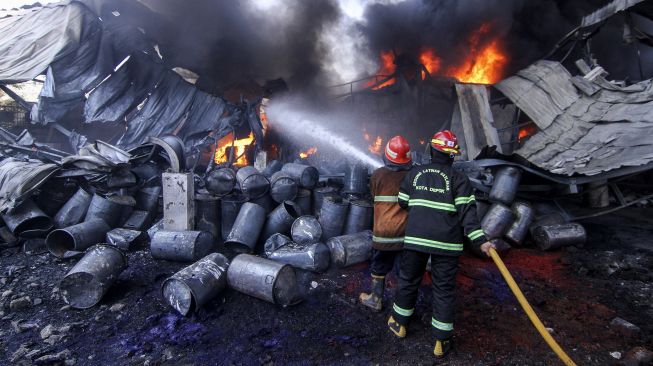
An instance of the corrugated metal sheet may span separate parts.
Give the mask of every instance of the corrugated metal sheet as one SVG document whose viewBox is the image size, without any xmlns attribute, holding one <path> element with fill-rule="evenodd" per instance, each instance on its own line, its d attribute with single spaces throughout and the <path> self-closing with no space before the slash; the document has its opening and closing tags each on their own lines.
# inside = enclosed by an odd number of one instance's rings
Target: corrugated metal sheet
<svg viewBox="0 0 653 366">
<path fill-rule="evenodd" d="M 458 97 L 458 104 L 452 119 L 452 130 L 459 138 L 459 143 L 464 154 L 461 158 L 473 160 L 477 156 L 485 146 L 496 146 L 497 151 L 501 152 L 501 144 L 495 127 L 492 113 L 489 104 L 487 86 L 474 84 L 456 84 L 455 87 Z"/>
<path fill-rule="evenodd" d="M 568 175 L 578 174 L 592 175 L 626 166 L 639 166 L 653 161 L 653 86 L 650 79 L 627 87 L 619 87 L 600 77 L 593 81 L 572 76 L 562 65 L 556 62 L 543 60 L 494 85 L 530 117 L 541 130 L 527 140 L 515 153 L 527 159 L 534 164 L 553 173 Z"/>
</svg>

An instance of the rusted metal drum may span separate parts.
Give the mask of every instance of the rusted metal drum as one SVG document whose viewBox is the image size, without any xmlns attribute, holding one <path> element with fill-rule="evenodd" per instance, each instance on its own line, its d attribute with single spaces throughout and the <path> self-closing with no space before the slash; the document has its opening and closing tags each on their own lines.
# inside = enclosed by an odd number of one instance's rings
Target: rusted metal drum
<svg viewBox="0 0 653 366">
<path fill-rule="evenodd" d="M 247 201 L 247 198 L 241 195 L 230 195 L 222 198 L 221 203 L 221 231 L 223 240 L 226 240 L 230 232 L 243 204 Z"/>
<path fill-rule="evenodd" d="M 56 257 L 63 258 L 67 252 L 81 252 L 96 244 L 103 243 L 107 234 L 111 229 L 103 219 L 95 219 L 87 221 L 65 228 L 55 230 L 49 233 L 46 239 L 46 246 L 51 253 Z"/>
<path fill-rule="evenodd" d="M 298 193 L 294 200 L 294 202 L 298 204 L 302 215 L 307 215 L 311 213 L 311 191 L 307 189 L 299 189 Z"/>
<path fill-rule="evenodd" d="M 221 168 L 213 169 L 207 175 L 205 179 L 205 185 L 207 190 L 212 193 L 221 197 L 230 194 L 234 189 L 236 185 L 237 181 L 236 177 L 236 173 L 233 169 L 226 167 Z"/>
<path fill-rule="evenodd" d="M 182 315 L 187 315 L 193 311 L 197 311 L 204 305 L 214 298 L 227 287 L 227 270 L 229 266 L 229 261 L 224 255 L 217 253 L 212 253 L 176 273 L 164 281 L 162 288 L 163 298 L 168 304 Z"/>
<path fill-rule="evenodd" d="M 357 200 L 350 203 L 348 214 L 343 234 L 346 235 L 353 234 L 367 230 L 371 230 L 373 225 L 373 206 L 370 202 L 363 200 Z"/>
<path fill-rule="evenodd" d="M 334 237 L 342 235 L 347 218 L 347 214 L 349 207 L 349 202 L 338 197 L 326 197 L 323 202 L 319 217 L 318 219 L 322 227 L 323 233 L 323 240 L 327 240 Z"/>
<path fill-rule="evenodd" d="M 317 216 L 322 206 L 324 198 L 328 196 L 336 196 L 338 193 L 338 188 L 330 186 L 324 186 L 326 187 L 321 187 L 313 189 L 313 198 L 312 202 L 313 204 L 313 214 Z M 311 214 L 306 212 L 303 214 Z"/>
<path fill-rule="evenodd" d="M 307 165 L 292 163 L 288 163 L 283 166 L 282 171 L 285 172 L 291 176 L 296 180 L 300 187 L 308 189 L 313 189 L 319 181 L 319 174 L 318 170 L 314 167 Z"/>
<path fill-rule="evenodd" d="M 512 207 L 512 210 L 516 218 L 512 225 L 510 226 L 505 235 L 505 240 L 514 245 L 521 245 L 529 232 L 529 228 L 535 217 L 534 209 L 526 202 L 515 202 Z"/>
<path fill-rule="evenodd" d="M 254 251 L 265 222 L 265 210 L 260 206 L 250 202 L 245 202 L 241 208 L 230 232 L 225 242 L 225 247 L 233 250 L 238 253 L 250 253 Z"/>
<path fill-rule="evenodd" d="M 220 202 L 218 197 L 204 193 L 197 193 L 195 196 L 195 230 L 208 232 L 212 235 L 214 240 L 221 238 L 220 217 L 221 210 L 220 207 Z"/>
<path fill-rule="evenodd" d="M 289 174 L 285 172 L 280 171 L 273 174 L 271 178 L 270 185 L 270 195 L 275 201 L 279 203 L 283 202 L 287 200 L 293 200 L 297 195 L 298 191 L 298 187 L 297 183 Z"/>
<path fill-rule="evenodd" d="M 227 274 L 228 283 L 230 287 L 238 291 L 265 301 L 285 306 L 296 304 L 300 301 L 297 281 L 294 269 L 289 265 L 247 254 L 240 254 L 233 259 L 228 269 Z"/>
<path fill-rule="evenodd" d="M 251 199 L 255 199 L 264 195 L 269 191 L 270 183 L 266 177 L 262 174 L 253 166 L 246 166 L 239 169 L 236 174 L 236 177 L 242 192 L 245 196 Z"/>
<path fill-rule="evenodd" d="M 296 219 L 292 224 L 291 231 L 292 240 L 299 244 L 310 244 L 318 242 L 321 240 L 323 233 L 321 225 L 318 220 L 318 219 L 313 216 L 305 215 Z"/>
<path fill-rule="evenodd" d="M 340 236 L 329 239 L 326 243 L 330 250 L 331 256 L 331 262 L 335 267 L 342 268 L 369 260 L 372 255 L 372 232 L 368 230 L 356 234 Z"/>
<path fill-rule="evenodd" d="M 544 226 L 540 226 L 535 229 L 533 235 L 534 240 L 538 248 L 546 251 L 553 250 L 567 246 L 578 245 L 583 245 L 586 241 L 587 237 L 585 229 L 581 224 L 575 223 L 568 223 L 568 224 Z"/>
<path fill-rule="evenodd" d="M 521 177 L 521 169 L 511 166 L 507 166 L 499 169 L 495 175 L 494 180 L 489 196 L 490 201 L 502 203 L 506 205 L 511 205 L 516 195 Z"/>
<path fill-rule="evenodd" d="M 503 236 L 514 220 L 514 215 L 510 208 L 500 203 L 495 203 L 490 208 L 481 222 L 481 226 L 487 238 L 490 239 L 499 238 Z"/>
<path fill-rule="evenodd" d="M 289 234 L 293 223 L 300 215 L 300 209 L 297 204 L 292 201 L 285 201 L 278 206 L 269 214 L 265 223 L 264 228 L 259 238 L 259 241 L 264 242 L 271 236 L 276 233 Z"/>
<path fill-rule="evenodd" d="M 293 242 L 286 236 L 282 234 L 275 234 L 268 239 L 265 244 L 264 251 L 267 258 L 278 262 L 288 264 L 296 268 L 319 273 L 326 271 L 330 263 L 330 250 L 324 243 L 302 244 L 298 244 Z"/>
<path fill-rule="evenodd" d="M 366 165 L 356 164 L 354 165 L 349 165 L 345 172 L 344 181 L 343 193 L 358 195 L 364 195 L 368 190 L 368 171 Z"/>
<path fill-rule="evenodd" d="M 100 244 L 94 246 L 87 250 L 85 254 L 80 260 L 65 276 L 60 283 L 59 287 L 64 301 L 72 307 L 79 309 L 84 309 L 89 308 L 97 304 L 127 266 L 127 260 L 123 253 L 117 248 L 109 245 Z"/>
<path fill-rule="evenodd" d="M 150 245 L 151 254 L 153 258 L 173 261 L 192 262 L 207 255 L 212 250 L 213 244 L 213 239 L 210 233 L 198 231 L 171 231 L 159 230 L 153 236 Z"/>
</svg>

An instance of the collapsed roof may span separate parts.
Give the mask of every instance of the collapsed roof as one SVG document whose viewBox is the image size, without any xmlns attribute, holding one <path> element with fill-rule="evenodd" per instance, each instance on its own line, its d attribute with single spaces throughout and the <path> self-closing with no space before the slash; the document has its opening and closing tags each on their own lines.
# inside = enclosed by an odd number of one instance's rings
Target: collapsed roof
<svg viewBox="0 0 653 366">
<path fill-rule="evenodd" d="M 261 126 L 257 113 L 251 113 L 256 101 L 234 105 L 200 90 L 185 80 L 168 65 L 142 31 L 135 27 L 127 29 L 125 25 L 110 19 L 101 19 L 81 2 L 68 1 L 47 6 L 35 11 L 0 19 L 0 84 L 8 84 L 31 80 L 45 72 L 46 79 L 38 101 L 32 108 L 31 119 L 33 123 L 47 124 L 61 121 L 68 114 L 77 112 L 76 119 L 88 123 L 117 123 L 126 125 L 124 133 L 117 138 L 117 145 L 123 148 L 133 148 L 149 137 L 175 133 L 187 142 L 196 142 L 210 134 L 217 139 L 241 127 L 254 132 L 255 138 L 261 138 Z"/>
</svg>

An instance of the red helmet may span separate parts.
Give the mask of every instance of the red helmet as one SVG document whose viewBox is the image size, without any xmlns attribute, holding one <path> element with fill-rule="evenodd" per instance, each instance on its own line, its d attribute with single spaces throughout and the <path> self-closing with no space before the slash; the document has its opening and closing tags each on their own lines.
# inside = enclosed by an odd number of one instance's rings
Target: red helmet
<svg viewBox="0 0 653 366">
<path fill-rule="evenodd" d="M 385 149 L 385 158 L 389 161 L 396 164 L 406 164 L 411 162 L 412 160 L 410 153 L 410 147 L 408 142 L 403 136 L 399 135 L 390 139 L 387 143 Z"/>
<path fill-rule="evenodd" d="M 437 150 L 447 154 L 454 155 L 460 155 L 460 148 L 458 144 L 457 137 L 449 130 L 443 130 L 435 134 L 431 140 L 431 147 Z"/>
</svg>

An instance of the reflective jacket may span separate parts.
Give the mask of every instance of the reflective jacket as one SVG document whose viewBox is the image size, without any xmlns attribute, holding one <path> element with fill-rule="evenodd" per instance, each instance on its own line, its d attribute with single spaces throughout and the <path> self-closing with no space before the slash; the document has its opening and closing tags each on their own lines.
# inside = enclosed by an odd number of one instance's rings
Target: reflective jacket
<svg viewBox="0 0 653 366">
<path fill-rule="evenodd" d="M 462 173 L 454 171 L 449 158 L 443 155 L 444 158 L 427 165 L 416 166 L 407 174 L 402 183 L 398 197 L 400 205 L 408 209 L 408 221 L 405 234 L 404 248 L 426 253 L 451 256 L 462 255 L 464 236 L 466 236 L 474 246 L 479 246 L 487 240 L 480 226 L 476 213 L 476 203 L 472 188 L 467 177 Z"/>
<path fill-rule="evenodd" d="M 407 211 L 398 204 L 398 197 L 399 187 L 409 170 L 393 170 L 386 167 L 381 167 L 372 174 L 370 181 L 370 189 L 374 202 L 373 248 L 383 251 L 397 250 L 401 250 L 403 246 L 404 233 L 407 219 Z"/>
</svg>

